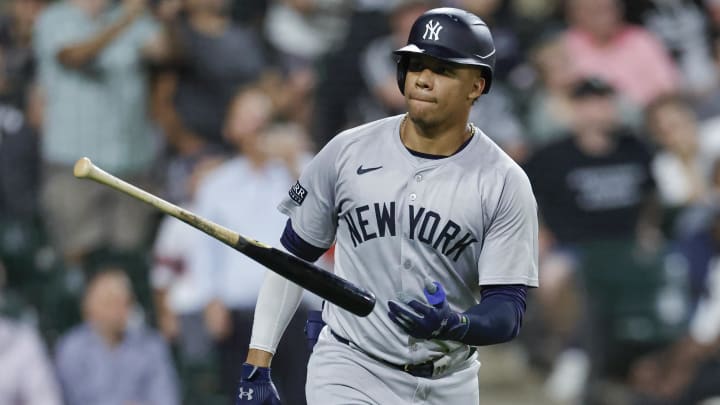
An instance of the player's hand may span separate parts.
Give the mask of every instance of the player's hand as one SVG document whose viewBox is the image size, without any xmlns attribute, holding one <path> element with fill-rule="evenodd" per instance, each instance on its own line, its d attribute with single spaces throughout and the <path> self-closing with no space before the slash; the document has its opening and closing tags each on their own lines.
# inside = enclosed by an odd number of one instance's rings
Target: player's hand
<svg viewBox="0 0 720 405">
<path fill-rule="evenodd" d="M 426 283 L 424 293 L 428 303 L 422 303 L 416 300 L 411 300 L 403 305 L 395 301 L 389 301 L 389 310 L 388 314 L 391 320 L 401 327 L 408 335 L 421 339 L 461 340 L 465 335 L 469 327 L 467 316 L 452 310 L 447 302 L 443 286 L 437 282 Z"/>
<path fill-rule="evenodd" d="M 260 367 L 245 363 L 242 365 L 241 378 L 236 396 L 236 405 L 281 405 L 280 399 L 276 389 L 271 379 L 271 375 L 270 368 Z"/>
</svg>

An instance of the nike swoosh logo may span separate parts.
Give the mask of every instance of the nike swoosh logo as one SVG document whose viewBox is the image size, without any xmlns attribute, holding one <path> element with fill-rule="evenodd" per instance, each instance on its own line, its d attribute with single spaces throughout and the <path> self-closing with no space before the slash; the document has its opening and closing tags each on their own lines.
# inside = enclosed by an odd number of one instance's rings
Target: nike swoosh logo
<svg viewBox="0 0 720 405">
<path fill-rule="evenodd" d="M 359 166 L 356 172 L 359 176 L 360 175 L 376 170 L 377 170 L 383 167 L 383 166 L 372 167 L 368 168 L 363 168 L 362 164 L 361 166 Z"/>
</svg>

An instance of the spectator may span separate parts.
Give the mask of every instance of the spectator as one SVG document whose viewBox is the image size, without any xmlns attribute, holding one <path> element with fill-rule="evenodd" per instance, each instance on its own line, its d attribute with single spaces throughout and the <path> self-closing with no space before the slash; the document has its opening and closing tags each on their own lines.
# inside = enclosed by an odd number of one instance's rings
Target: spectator
<svg viewBox="0 0 720 405">
<path fill-rule="evenodd" d="M 279 0 L 271 3 L 266 16 L 264 29 L 266 37 L 275 49 L 279 51 L 282 59 L 281 64 L 290 70 L 311 65 L 334 47 L 340 44 L 347 30 L 347 17 L 344 12 L 350 2 L 346 0 Z"/>
<path fill-rule="evenodd" d="M 317 75 L 312 120 L 312 136 L 317 145 L 321 147 L 340 131 L 359 119 L 355 114 L 358 100 L 366 90 L 363 80 L 357 80 L 362 77 L 360 60 L 363 50 L 374 40 L 390 33 L 387 16 L 390 10 L 403 0 L 392 1 L 382 0 L 356 0 L 351 3 L 347 34 L 339 45 L 330 49 L 328 53 L 316 62 L 317 70 L 323 74 Z"/>
<path fill-rule="evenodd" d="M 285 81 L 267 89 L 280 107 L 279 112 L 288 119 L 301 124 L 306 131 L 310 128 L 315 106 L 314 92 L 319 78 L 317 66 L 330 52 L 343 46 L 349 30 L 349 10 L 358 4 L 355 0 L 279 0 L 270 2 L 264 22 L 263 33 L 268 42 L 276 52 L 278 64 L 286 77 Z M 285 89 L 281 92 L 274 91 L 281 86 Z"/>
<path fill-rule="evenodd" d="M 654 100 L 648 107 L 646 111 L 647 126 L 654 139 L 661 148 L 653 159 L 652 168 L 662 200 L 668 208 L 676 209 L 700 202 L 706 198 L 710 182 L 710 176 L 713 162 L 720 156 L 720 150 L 712 150 L 710 135 L 706 136 L 701 132 L 695 115 L 689 102 L 676 95 L 668 95 Z"/>
<path fill-rule="evenodd" d="M 566 39 L 571 60 L 578 72 L 584 76 L 596 76 L 604 79 L 634 103 L 644 106 L 658 95 L 678 89 L 682 79 L 662 43 L 644 28 L 630 25 L 624 22 L 619 0 L 571 0 L 566 3 L 569 28 L 566 34 Z"/>
<path fill-rule="evenodd" d="M 0 316 L 0 376 L 0 404 L 47 405 L 62 405 L 62 400 L 59 387 L 55 379 L 52 366 L 40 337 L 31 327 L 5 317 Z"/>
<path fill-rule="evenodd" d="M 531 93 L 527 108 L 528 140 L 535 145 L 543 144 L 564 134 L 570 129 L 573 107 L 570 93 L 577 76 L 573 70 L 566 44 L 561 35 L 557 34 L 548 34 L 547 36 L 539 40 L 532 51 L 530 59 L 538 77 L 537 87 Z"/>
<path fill-rule="evenodd" d="M 298 176 L 303 148 L 301 135 L 286 133 L 287 129 L 270 129 L 274 111 L 269 95 L 257 87 L 251 86 L 240 91 L 231 104 L 225 127 L 225 137 L 236 147 L 237 155 L 219 167 L 202 181 L 197 192 L 196 208 L 199 215 L 263 242 L 279 247 L 279 237 L 287 219 L 275 209 L 275 204 L 287 191 Z M 196 248 L 191 257 L 190 270 L 202 277 L 197 278 L 194 287 L 206 293 L 209 300 L 205 310 L 206 324 L 210 333 L 216 340 L 220 356 L 223 387 L 228 396 L 233 397 L 249 341 L 255 303 L 266 269 L 261 265 L 213 239 L 199 233 L 193 244 Z M 303 311 L 299 311 L 287 333 L 295 335 L 296 339 L 286 339 L 288 344 L 280 347 L 274 374 L 280 394 L 289 404 L 304 404 L 305 367 L 309 353 L 296 343 L 301 340 L 304 324 Z"/>
<path fill-rule="evenodd" d="M 526 166 L 545 223 L 560 244 L 569 244 L 596 239 L 622 237 L 635 234 L 647 197 L 651 195 L 655 187 L 650 168 L 651 153 L 632 133 L 618 127 L 618 113 L 613 99 L 614 91 L 609 84 L 599 79 L 581 79 L 574 87 L 571 94 L 574 103 L 571 136 L 565 136 L 537 150 Z"/>
<path fill-rule="evenodd" d="M 0 254 L 7 267 L 7 278 L 16 292 L 23 292 L 29 289 L 39 274 L 37 263 L 33 257 L 36 251 L 41 245 L 44 234 L 40 225 L 39 198 L 39 190 L 40 172 L 38 138 L 37 131 L 22 110 L 0 96 Z M 24 301 L 37 305 L 41 300 L 40 295 L 23 296 Z M 0 69 L 0 82 L 11 79 Z M 0 61 L 4 51 L 0 45 Z"/>
<path fill-rule="evenodd" d="M 181 12 L 183 11 L 183 0 L 156 0 L 153 4 L 152 10 L 155 17 L 161 24 L 174 24 L 180 17 Z M 169 38 L 169 46 L 172 46 L 172 38 Z"/>
<path fill-rule="evenodd" d="M 156 24 L 146 12 L 146 0 L 125 0 L 115 8 L 109 0 L 64 0 L 52 4 L 41 14 L 35 27 L 34 46 L 38 63 L 40 84 L 45 96 L 44 120 L 41 146 L 43 167 L 42 204 L 52 240 L 69 266 L 80 266 L 88 253 L 104 246 L 117 250 L 136 250 L 149 232 L 149 208 L 108 188 L 89 182 L 80 182 L 72 176 L 72 166 L 81 156 L 89 156 L 101 167 L 136 184 L 148 186 L 147 173 L 156 155 L 155 140 L 150 136 L 147 113 L 148 92 L 146 62 L 166 58 L 167 50 Z"/>
<path fill-rule="evenodd" d="M 179 404 L 177 381 L 169 350 L 164 341 L 157 333 L 148 329 L 131 317 L 133 302 L 129 279 L 121 269 L 107 268 L 97 274 L 89 283 L 84 297 L 83 312 L 85 322 L 66 333 L 57 344 L 56 365 L 67 405 L 116 404 L 155 404 L 170 405 Z"/>
<path fill-rule="evenodd" d="M 250 25 L 257 28 L 261 27 L 269 6 L 270 0 L 248 0 L 241 2 L 231 2 L 231 14 L 234 20 L 245 25 Z"/>
<path fill-rule="evenodd" d="M 720 268 L 717 263 L 720 252 L 720 206 L 715 205 L 711 218 L 704 226 L 693 234 L 681 237 L 677 242 L 671 257 L 676 264 L 687 268 L 690 278 L 691 305 L 694 309 L 686 334 L 672 344 L 640 359 L 633 366 L 631 376 L 633 386 L 641 398 L 638 402 L 644 405 L 658 405 L 670 403 L 677 405 L 689 405 L 701 403 L 703 400 L 720 396 L 720 390 L 716 382 L 720 379 Z"/>
<path fill-rule="evenodd" d="M 715 81 L 715 85 L 709 87 L 701 94 L 695 95 L 692 100 L 694 104 L 693 107 L 700 121 L 710 120 L 719 115 L 720 115 L 720 27 L 709 36 L 709 42 L 714 69 Z M 718 15 L 720 19 L 720 1 L 718 1 Z"/>
<path fill-rule="evenodd" d="M 616 350 L 615 327 L 606 321 L 621 322 L 608 316 L 615 310 L 602 304 L 610 296 L 603 283 L 613 282 L 613 296 L 616 301 L 635 295 L 641 297 L 640 289 L 630 292 L 622 284 L 635 285 L 631 271 L 633 250 L 638 241 L 657 249 L 658 222 L 653 207 L 654 183 L 650 169 L 651 155 L 644 145 L 625 129 L 618 127 L 618 116 L 613 97 L 615 91 L 606 82 L 594 78 L 580 80 L 571 91 L 573 106 L 571 133 L 538 149 L 525 166 L 538 202 L 539 210 L 547 231 L 544 236 L 555 242 L 545 253 L 541 273 L 547 282 L 539 298 L 549 326 L 558 325 L 560 330 L 548 331 L 560 339 L 561 352 L 547 381 L 548 392 L 558 400 L 580 400 L 591 374 L 596 378 L 616 377 L 628 363 L 627 353 Z M 557 320 L 555 304 L 566 289 L 577 291 L 577 296 L 566 297 L 563 306 L 574 306 L 581 309 L 569 315 L 577 318 Z M 600 264 L 590 262 L 586 255 L 608 245 L 612 249 L 601 254 L 608 261 Z M 591 281 L 604 274 L 606 278 L 600 283 Z M 627 281 L 617 279 L 617 272 L 623 274 Z M 653 285 L 649 280 L 643 291 Z M 568 321 L 572 325 L 568 334 Z"/>
<path fill-rule="evenodd" d="M 268 56 L 262 44 L 262 39 L 254 30 L 234 23 L 229 16 L 229 0 L 189 0 L 184 3 L 184 17 L 170 23 L 169 30 L 174 35 L 173 65 L 158 74 L 153 91 L 153 107 L 156 119 L 169 147 L 166 188 L 170 199 L 176 201 L 187 201 L 187 196 L 183 195 L 187 178 L 193 170 L 194 165 L 208 153 L 230 153 L 232 148 L 222 137 L 222 127 L 225 113 L 236 90 L 242 86 L 260 79 L 268 68 Z"/>
<path fill-rule="evenodd" d="M 30 42 L 33 22 L 44 2 L 39 0 L 18 0 L 9 3 L 11 15 L 4 18 L 0 15 L 0 227 L 4 227 L 10 223 L 18 224 L 24 227 L 32 226 L 37 218 L 39 194 L 39 161 L 38 134 L 25 113 L 25 97 L 33 72 L 32 52 L 30 48 Z"/>
<path fill-rule="evenodd" d="M 154 242 L 153 257 L 154 263 L 150 273 L 151 284 L 154 290 L 154 300 L 160 332 L 170 341 L 176 341 L 179 345 L 181 359 L 200 360 L 209 354 L 209 341 L 205 342 L 206 332 L 202 326 L 203 298 L 196 287 L 197 274 L 193 273 L 189 265 L 190 257 L 194 251 L 193 242 L 198 231 L 177 219 L 166 215 L 161 222 Z M 180 205 L 191 211 L 195 212 L 194 196 L 199 182 L 222 162 L 222 158 L 209 156 L 205 158 L 197 164 L 186 185 L 189 189 L 188 194 L 192 199 Z"/>
<path fill-rule="evenodd" d="M 566 42 L 563 36 L 555 32 L 551 32 L 537 42 L 531 53 L 530 58 L 539 79 L 534 90 L 530 94 L 527 110 L 526 122 L 528 127 L 527 136 L 530 142 L 535 145 L 541 145 L 557 138 L 569 132 L 572 126 L 573 102 L 570 94 L 573 86 L 577 81 L 579 73 L 574 69 Z M 616 94 L 616 102 L 620 104 L 618 110 L 622 124 L 629 127 L 638 127 L 641 120 L 641 110 L 627 99 Z"/>
<path fill-rule="evenodd" d="M 8 14 L 0 17 L 0 45 L 3 49 L 3 56 L 0 60 L 4 78 L 0 83 L 0 99 L 4 102 L 22 110 L 25 109 L 29 88 L 35 76 L 35 58 L 33 54 L 32 43 L 33 28 L 36 18 L 47 4 L 48 0 L 11 0 L 6 3 L 9 10 Z"/>
<path fill-rule="evenodd" d="M 181 155 L 190 155 L 202 149 L 228 146 L 222 137 L 222 125 L 225 112 L 234 93 L 239 87 L 259 79 L 267 66 L 267 57 L 262 47 L 261 38 L 251 30 L 234 24 L 229 17 L 227 0 L 190 0 L 185 3 L 185 18 L 181 19 L 177 28 L 177 68 L 161 79 L 166 84 L 158 101 L 158 118 L 171 146 Z"/>
<path fill-rule="evenodd" d="M 153 265 L 150 272 L 150 280 L 153 291 L 154 305 L 158 327 L 167 340 L 173 343 L 182 385 L 183 396 L 185 403 L 210 404 L 222 394 L 219 387 L 220 379 L 217 355 L 210 335 L 205 327 L 203 312 L 206 301 L 204 295 L 198 285 L 205 277 L 197 272 L 191 265 L 191 255 L 198 250 L 194 244 L 199 231 L 172 216 L 165 216 L 160 223 L 153 247 Z M 195 212 L 194 196 L 199 182 L 223 161 L 218 157 L 206 156 L 195 165 L 193 173 L 187 178 L 186 186 L 189 190 L 184 194 L 192 199 L 180 204 L 185 208 Z"/>
<path fill-rule="evenodd" d="M 682 76 L 682 89 L 691 94 L 700 96 L 718 84 L 707 34 L 709 24 L 703 8 L 697 0 L 649 0 L 650 5 L 643 14 L 643 24 L 661 40 L 675 61 Z"/>
<path fill-rule="evenodd" d="M 538 33 L 556 30 L 564 25 L 562 11 L 564 1 L 560 0 L 511 0 L 506 2 L 507 6 L 510 10 L 512 17 L 512 27 L 519 39 L 522 51 L 527 53 L 538 42 Z"/>
<path fill-rule="evenodd" d="M 503 149 L 515 162 L 522 163 L 527 159 L 529 150 L 524 134 L 525 129 L 516 113 L 516 109 L 509 89 L 500 82 L 493 82 L 493 91 L 483 96 L 483 104 L 477 103 L 471 108 L 469 120 L 482 127 L 489 137 Z"/>
<path fill-rule="evenodd" d="M 49 359 L 44 345 L 35 329 L 26 319 L 32 319 L 24 302 L 19 302 L 13 294 L 5 288 L 6 282 L 6 271 L 4 263 L 0 262 L 0 376 L 0 404 L 49 405 L 62 405 L 62 397 Z"/>
<path fill-rule="evenodd" d="M 29 225 L 35 220 L 38 213 L 39 169 L 38 161 L 39 155 L 37 134 L 30 126 L 21 110 L 9 104 L 0 102 L 0 223 L 13 222 L 23 222 Z"/>
</svg>

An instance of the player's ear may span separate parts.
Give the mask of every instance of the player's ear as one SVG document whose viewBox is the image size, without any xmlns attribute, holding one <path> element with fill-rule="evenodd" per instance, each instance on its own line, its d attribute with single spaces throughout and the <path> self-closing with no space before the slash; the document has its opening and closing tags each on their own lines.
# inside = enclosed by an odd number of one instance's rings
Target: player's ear
<svg viewBox="0 0 720 405">
<path fill-rule="evenodd" d="M 472 87 L 471 91 L 468 95 L 468 99 L 473 101 L 477 99 L 481 96 L 486 85 L 486 82 L 480 71 L 478 71 L 473 75 L 472 82 Z"/>
</svg>

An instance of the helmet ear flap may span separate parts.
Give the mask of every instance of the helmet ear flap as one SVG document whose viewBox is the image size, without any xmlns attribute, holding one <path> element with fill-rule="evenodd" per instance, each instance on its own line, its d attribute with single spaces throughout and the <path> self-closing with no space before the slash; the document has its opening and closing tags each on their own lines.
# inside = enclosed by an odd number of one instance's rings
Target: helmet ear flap
<svg viewBox="0 0 720 405">
<path fill-rule="evenodd" d="M 406 75 L 408 67 L 409 59 L 408 55 L 400 55 L 397 61 L 397 70 L 396 74 L 398 85 L 400 91 L 404 96 L 404 88 Z"/>
</svg>

